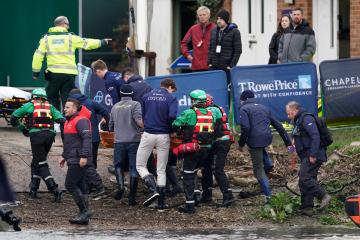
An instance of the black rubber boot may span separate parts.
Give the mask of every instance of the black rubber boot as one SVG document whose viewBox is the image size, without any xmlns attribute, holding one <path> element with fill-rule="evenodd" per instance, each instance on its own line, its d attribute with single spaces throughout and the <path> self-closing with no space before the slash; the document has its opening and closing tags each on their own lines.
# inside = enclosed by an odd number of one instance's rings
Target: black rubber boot
<svg viewBox="0 0 360 240">
<path fill-rule="evenodd" d="M 203 203 L 207 203 L 212 202 L 212 188 L 209 188 L 205 190 L 204 189 L 202 193 L 200 202 Z"/>
<path fill-rule="evenodd" d="M 53 193 L 54 197 L 54 198 L 53 202 L 60 203 L 62 199 L 62 196 L 63 192 L 58 189 L 58 185 L 55 182 L 53 178 L 50 178 L 45 181 L 45 182 L 47 186 L 47 189 L 51 192 Z"/>
<path fill-rule="evenodd" d="M 165 187 L 158 187 L 159 196 L 158 200 L 158 204 L 156 208 L 159 209 L 167 209 L 168 207 L 165 203 L 165 195 L 166 191 Z"/>
<path fill-rule="evenodd" d="M 121 200 L 123 196 L 125 190 L 124 183 L 124 171 L 120 168 L 116 167 L 118 168 L 115 168 L 115 174 L 118 186 L 118 189 L 116 193 L 115 194 L 114 199 L 117 200 Z"/>
<path fill-rule="evenodd" d="M 128 198 L 128 202 L 129 206 L 133 206 L 137 205 L 137 202 L 135 201 L 136 197 L 136 195 L 138 184 L 138 177 L 130 177 L 130 190 Z"/>
<path fill-rule="evenodd" d="M 177 176 L 176 167 L 177 166 L 167 166 L 166 171 L 166 176 L 168 181 L 172 188 L 169 192 L 169 196 L 176 196 L 176 194 L 184 192 L 183 191 L 183 190 L 179 183 Z"/>
<path fill-rule="evenodd" d="M 159 194 L 157 190 L 156 184 L 154 176 L 150 174 L 144 178 L 145 183 L 147 187 L 150 191 L 149 197 L 143 202 L 143 204 L 146 208 L 147 207 L 153 203 L 159 196 Z"/>
<path fill-rule="evenodd" d="M 223 202 L 221 206 L 219 207 L 228 207 L 234 203 L 235 201 L 235 199 L 233 195 L 231 190 L 227 190 L 229 191 L 223 193 Z"/>
<path fill-rule="evenodd" d="M 68 221 L 72 224 L 86 225 L 89 223 L 90 213 L 88 210 L 88 203 L 87 196 L 82 194 L 80 190 L 77 191 L 72 193 L 73 198 L 78 207 L 80 211 L 80 213 L 76 216 Z"/>
<path fill-rule="evenodd" d="M 185 207 L 179 207 L 178 210 L 180 212 L 190 214 L 194 214 L 195 212 L 195 203 L 186 203 Z"/>
<path fill-rule="evenodd" d="M 40 180 L 41 182 L 40 178 L 34 177 L 33 178 L 32 176 L 31 181 L 29 185 L 30 190 L 29 194 L 30 198 L 34 199 L 38 198 L 37 195 L 37 191 L 40 185 Z"/>
</svg>

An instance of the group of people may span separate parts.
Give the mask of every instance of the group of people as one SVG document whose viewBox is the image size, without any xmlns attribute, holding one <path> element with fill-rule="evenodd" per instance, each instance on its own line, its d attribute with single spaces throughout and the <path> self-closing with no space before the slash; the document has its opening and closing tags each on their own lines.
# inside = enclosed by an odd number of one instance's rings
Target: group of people
<svg viewBox="0 0 360 240">
<path fill-rule="evenodd" d="M 139 175 L 150 191 L 142 205 L 149 206 L 157 201 L 156 208 L 161 209 L 168 208 L 165 200 L 167 180 L 172 183 L 172 193 L 185 192 L 185 205 L 179 208 L 180 213 L 195 213 L 195 205 L 212 202 L 213 174 L 224 197 L 220 206 L 229 207 L 235 200 L 224 170 L 227 155 L 234 140 L 228 125 L 226 114 L 222 107 L 215 104 L 212 96 L 201 90 L 190 91 L 191 107 L 178 116 L 178 101 L 172 93 L 178 90 L 175 81 L 168 78 L 161 81 L 159 88 L 152 89 L 145 81 L 130 68 L 124 69 L 122 73 L 110 72 L 105 62 L 99 59 L 91 64 L 93 73 L 104 80 L 104 84 L 113 101 L 113 106 L 110 113 L 103 107 L 97 103 L 88 99 L 80 90 L 75 88 L 74 80 L 77 73 L 74 52 L 79 48 L 90 50 L 106 45 L 111 39 L 93 39 L 81 38 L 70 32 L 68 19 L 61 15 L 54 20 L 54 25 L 41 39 L 33 58 L 33 78 L 37 80 L 43 62 L 46 56 L 47 64 L 45 75 L 48 84 L 45 90 L 36 88 L 32 93 L 32 100 L 17 110 L 12 114 L 11 123 L 19 128 L 30 140 L 33 157 L 31 167 L 30 196 L 35 199 L 42 178 L 45 182 L 49 191 L 53 193 L 55 202 L 61 202 L 63 192 L 58 187 L 49 170 L 47 156 L 55 139 L 54 122 L 62 124 L 63 158 L 60 163 L 61 168 L 67 163 L 68 169 L 64 186 L 72 196 L 79 209 L 79 214 L 69 221 L 75 224 L 88 224 L 91 214 L 88 203 L 88 194 L 92 191 L 95 197 L 105 192 L 101 178 L 96 170 L 99 141 L 98 116 L 102 117 L 109 130 L 114 132 L 114 164 L 117 188 L 114 198 L 118 200 L 122 199 L 125 192 L 124 172 L 128 165 L 130 180 L 129 185 L 128 204 L 132 206 L 137 204 L 136 197 Z M 312 116 L 299 117 L 306 113 L 298 103 L 292 102 L 285 107 L 289 117 L 296 125 L 292 140 L 266 107 L 256 103 L 253 92 L 246 90 L 241 94 L 241 103 L 240 113 L 242 133 L 238 142 L 240 152 L 247 143 L 253 163 L 255 175 L 268 202 L 271 195 L 271 189 L 267 175 L 273 166 L 265 149 L 271 142 L 270 124 L 279 132 L 289 149 L 293 149 L 294 143 L 301 160 L 299 184 L 302 196 L 301 208 L 305 214 L 311 215 L 314 197 L 321 199 L 321 209 L 330 202 L 330 198 L 316 181 L 317 173 L 326 156 L 325 149 L 319 145 L 319 134 Z M 200 7 L 197 11 L 199 22 L 188 31 L 181 43 L 181 51 L 191 63 L 193 71 L 202 71 L 212 69 L 224 70 L 228 76 L 228 83 L 230 69 L 236 65 L 242 51 L 240 33 L 235 24 L 229 22 L 230 14 L 225 10 L 220 10 L 217 15 L 217 24 L 210 23 L 210 10 L 206 7 Z M 302 19 L 302 11 L 294 9 L 292 21 L 289 17 L 283 17 L 281 23 L 282 29 L 274 40 L 274 47 L 278 46 L 276 62 L 306 61 L 310 59 L 315 50 L 315 41 L 313 33 Z M 178 159 L 182 159 L 182 186 L 177 182 L 176 169 Z M 197 172 L 201 169 L 202 174 L 201 183 L 202 193 L 197 185 Z M 179 145 L 170 147 L 171 139 L 176 137 L 179 141 Z M 189 44 L 193 49 L 193 54 L 189 54 Z M 156 147 L 156 158 L 152 152 Z M 293 30 L 286 24 L 293 24 Z M 306 40 L 310 44 L 302 44 Z M 300 56 L 294 56 L 301 51 Z M 25 116 L 27 121 L 23 122 Z"/>
</svg>

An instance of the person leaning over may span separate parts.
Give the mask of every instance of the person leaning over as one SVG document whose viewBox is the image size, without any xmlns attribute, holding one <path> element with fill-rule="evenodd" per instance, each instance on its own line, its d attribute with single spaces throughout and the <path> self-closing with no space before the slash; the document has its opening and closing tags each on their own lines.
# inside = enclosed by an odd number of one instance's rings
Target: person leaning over
<svg viewBox="0 0 360 240">
<path fill-rule="evenodd" d="M 119 94 L 121 86 L 125 83 L 123 79 L 122 78 L 122 74 L 118 72 L 114 72 L 108 71 L 108 68 L 106 64 L 103 60 L 99 59 L 93 62 L 92 61 L 91 67 L 94 74 L 99 78 L 104 80 L 105 87 L 112 99 L 112 104 L 114 105 L 118 102 L 119 102 L 121 98 Z"/>
<path fill-rule="evenodd" d="M 69 91 L 75 87 L 75 77 L 78 73 L 75 55 L 76 49 L 94 50 L 108 44 L 109 39 L 105 39 L 101 40 L 97 39 L 83 38 L 74 34 L 75 33 L 68 32 L 70 23 L 67 17 L 63 16 L 59 16 L 54 21 L 54 27 L 49 28 L 48 32 L 40 39 L 38 48 L 36 50 L 33 56 L 32 65 L 32 71 L 33 79 L 38 79 L 44 58 L 46 57 L 47 67 L 45 74 L 45 78 L 48 82 L 46 89 L 49 102 L 60 111 L 59 91 L 63 107 L 68 96 Z"/>
<path fill-rule="evenodd" d="M 91 125 L 90 121 L 87 117 L 80 114 L 81 106 L 79 101 L 75 99 L 68 99 L 65 105 L 64 112 L 66 119 L 64 130 L 63 152 L 62 156 L 63 158 L 60 162 L 60 167 L 63 168 L 66 161 L 68 168 L 65 181 L 65 187 L 72 196 L 80 211 L 78 215 L 68 221 L 72 224 L 80 224 L 87 225 L 91 214 L 88 207 L 88 197 L 86 189 L 86 174 L 88 166 L 92 160 L 92 146 Z"/>
<path fill-rule="evenodd" d="M 204 71 L 208 70 L 208 66 L 207 62 L 209 46 L 210 44 L 210 40 L 211 30 L 215 28 L 216 24 L 209 21 L 210 19 L 210 10 L 207 6 L 202 6 L 197 9 L 196 14 L 197 12 L 198 23 L 192 26 L 187 32 L 184 37 L 181 41 L 181 52 L 184 57 L 188 59 L 191 63 L 191 67 L 192 71 Z M 190 45 L 193 51 L 191 56 L 189 51 L 190 49 Z"/>
<path fill-rule="evenodd" d="M 298 174 L 299 176 L 299 186 L 301 194 L 301 201 L 300 212 L 305 215 L 309 216 L 313 216 L 314 196 L 321 200 L 319 210 L 324 209 L 330 203 L 331 197 L 319 183 L 317 179 L 318 172 L 322 164 L 327 161 L 326 148 L 321 146 L 319 130 L 317 126 L 315 118 L 307 113 L 297 102 L 291 101 L 286 106 L 286 112 L 289 118 L 294 124 L 294 128 L 292 132 L 292 136 L 295 144 L 295 148 L 298 155 L 301 160 L 300 169 Z"/>
</svg>

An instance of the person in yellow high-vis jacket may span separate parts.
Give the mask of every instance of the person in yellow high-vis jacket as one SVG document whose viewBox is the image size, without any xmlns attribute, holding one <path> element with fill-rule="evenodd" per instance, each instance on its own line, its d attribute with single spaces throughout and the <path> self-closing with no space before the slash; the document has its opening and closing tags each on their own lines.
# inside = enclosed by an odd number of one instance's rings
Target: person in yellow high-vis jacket
<svg viewBox="0 0 360 240">
<path fill-rule="evenodd" d="M 87 50 L 92 50 L 108 44 L 111 39 L 103 39 L 101 40 L 97 39 L 83 38 L 76 35 L 74 33 L 68 32 L 69 26 L 68 18 L 64 16 L 59 16 L 54 21 L 54 27 L 49 28 L 48 32 L 40 39 L 39 46 L 36 50 L 33 56 L 32 67 L 33 79 L 37 79 L 39 76 L 43 61 L 46 56 L 47 68 L 45 72 L 45 78 L 48 82 L 46 89 L 49 102 L 60 110 L 59 92 L 60 93 L 63 106 L 68 96 L 69 91 L 75 87 L 75 77 L 78 73 L 77 66 L 75 60 L 75 50 L 81 48 Z"/>
</svg>

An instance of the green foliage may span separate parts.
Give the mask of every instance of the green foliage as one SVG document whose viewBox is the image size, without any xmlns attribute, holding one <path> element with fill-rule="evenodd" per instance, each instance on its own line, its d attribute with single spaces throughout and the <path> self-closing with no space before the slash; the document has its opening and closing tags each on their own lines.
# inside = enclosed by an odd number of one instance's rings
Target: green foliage
<svg viewBox="0 0 360 240">
<path fill-rule="evenodd" d="M 319 217 L 319 222 L 324 225 L 334 225 L 345 224 L 347 218 L 343 218 L 345 217 L 344 205 L 343 202 L 342 202 L 335 197 L 331 199 L 331 201 L 329 206 L 327 208 L 325 213 Z"/>
<path fill-rule="evenodd" d="M 353 146 L 355 147 L 351 147 L 346 150 L 346 154 L 351 156 L 354 155 L 359 154 L 360 152 L 360 147 L 358 146 Z"/>
<path fill-rule="evenodd" d="M 263 218 L 271 219 L 274 221 L 280 222 L 281 223 L 285 221 L 288 217 L 294 213 L 295 209 L 299 209 L 298 208 L 300 204 L 300 199 L 297 197 L 291 197 L 288 193 L 284 192 L 280 192 L 270 198 L 270 203 L 261 208 L 259 215 Z"/>
<path fill-rule="evenodd" d="M 326 225 L 338 225 L 342 223 L 343 222 L 336 217 L 337 216 L 329 215 L 323 215 L 321 216 L 320 216 L 319 220 L 321 224 Z"/>
</svg>

